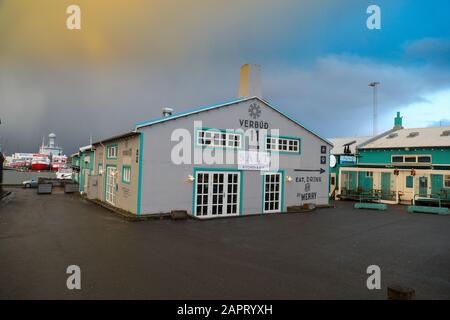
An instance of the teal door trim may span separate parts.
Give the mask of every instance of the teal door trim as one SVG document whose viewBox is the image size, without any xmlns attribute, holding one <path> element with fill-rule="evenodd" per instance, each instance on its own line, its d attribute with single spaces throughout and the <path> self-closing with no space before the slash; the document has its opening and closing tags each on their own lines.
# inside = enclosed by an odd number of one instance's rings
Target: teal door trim
<svg viewBox="0 0 450 320">
<path fill-rule="evenodd" d="M 285 170 L 280 170 L 276 171 L 268 171 L 261 174 L 262 178 L 262 183 L 261 204 L 261 213 L 265 213 L 264 207 L 265 195 L 265 176 L 266 174 L 277 173 L 281 173 L 281 177 L 280 182 L 281 186 L 280 205 L 280 209 L 279 213 L 285 212 L 284 211 L 284 197 L 285 193 L 284 190 Z"/>
</svg>

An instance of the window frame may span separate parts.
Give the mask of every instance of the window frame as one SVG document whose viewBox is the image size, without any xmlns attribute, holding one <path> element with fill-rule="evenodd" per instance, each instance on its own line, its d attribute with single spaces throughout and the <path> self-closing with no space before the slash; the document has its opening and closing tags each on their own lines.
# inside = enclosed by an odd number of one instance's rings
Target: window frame
<svg viewBox="0 0 450 320">
<path fill-rule="evenodd" d="M 448 175 L 444 174 L 443 177 L 443 187 L 446 188 L 450 188 L 450 175 Z M 446 184 L 447 182 L 448 184 L 448 185 Z"/>
<path fill-rule="evenodd" d="M 242 150 L 244 147 L 244 134 L 239 130 L 227 129 L 205 128 L 196 128 L 195 133 L 195 146 L 202 148 L 223 149 L 227 149 Z M 238 146 L 234 145 L 236 141 L 236 137 L 239 137 L 238 142 Z M 216 143 L 216 142 L 220 141 L 224 142 L 224 145 Z M 209 141 L 211 143 L 205 143 L 205 141 Z M 224 140 L 223 135 L 226 135 Z M 230 139 L 231 136 L 234 139 Z M 232 145 L 228 144 L 231 142 Z M 216 134 L 218 136 L 216 139 Z M 206 136 L 209 135 L 209 137 Z M 200 141 L 203 140 L 203 142 Z"/>
<path fill-rule="evenodd" d="M 286 136 L 269 135 L 265 135 L 264 142 L 264 150 L 267 152 L 283 154 L 300 155 L 301 155 L 302 145 L 302 139 L 298 137 Z M 287 150 L 280 150 L 280 140 L 286 140 L 286 146 L 288 147 L 290 146 L 289 142 L 291 141 L 295 141 L 297 142 L 298 150 L 293 151 Z M 276 143 L 277 149 L 275 150 L 271 148 L 269 150 L 268 145 L 274 145 L 274 144 L 271 139 L 278 139 Z M 268 141 L 270 138 L 270 142 Z"/>
<path fill-rule="evenodd" d="M 119 148 L 118 150 L 118 144 L 111 144 L 106 146 L 106 159 L 117 159 L 118 157 Z M 110 150 L 116 150 L 115 153 L 115 155 L 113 156 L 110 155 Z"/>
<path fill-rule="evenodd" d="M 122 183 L 126 184 L 130 184 L 131 182 L 131 166 L 129 165 L 123 165 L 122 168 Z M 125 180 L 125 172 L 128 168 L 129 171 L 128 180 Z"/>
<path fill-rule="evenodd" d="M 102 174 L 103 176 L 103 165 L 102 163 L 98 163 L 97 170 L 97 174 L 101 176 Z"/>
<path fill-rule="evenodd" d="M 396 164 L 404 164 L 409 165 L 413 164 L 420 165 L 425 165 L 432 164 L 432 155 L 430 154 L 398 154 L 394 155 L 391 155 L 391 163 Z M 429 158 L 430 162 L 421 162 L 420 163 L 419 158 L 425 158 L 425 157 Z M 400 157 L 404 160 L 402 162 L 396 161 L 393 159 L 398 157 L 399 159 Z M 414 162 L 410 161 L 406 161 L 407 159 L 408 158 L 414 158 L 415 160 Z"/>
</svg>

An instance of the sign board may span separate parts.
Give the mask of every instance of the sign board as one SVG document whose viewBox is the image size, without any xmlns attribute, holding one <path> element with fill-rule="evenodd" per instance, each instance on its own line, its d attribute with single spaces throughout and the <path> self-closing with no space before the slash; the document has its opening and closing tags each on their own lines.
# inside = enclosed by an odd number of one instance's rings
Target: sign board
<svg viewBox="0 0 450 320">
<path fill-rule="evenodd" d="M 341 155 L 340 158 L 340 164 L 356 164 L 356 157 L 354 156 L 345 156 Z"/>
<path fill-rule="evenodd" d="M 337 163 L 336 158 L 334 155 L 330 155 L 330 167 L 334 168 L 335 167 Z"/>
<path fill-rule="evenodd" d="M 263 170 L 268 171 L 270 168 L 270 154 L 266 152 L 250 151 L 238 151 L 238 169 L 243 170 L 256 170 L 258 171 Z"/>
</svg>

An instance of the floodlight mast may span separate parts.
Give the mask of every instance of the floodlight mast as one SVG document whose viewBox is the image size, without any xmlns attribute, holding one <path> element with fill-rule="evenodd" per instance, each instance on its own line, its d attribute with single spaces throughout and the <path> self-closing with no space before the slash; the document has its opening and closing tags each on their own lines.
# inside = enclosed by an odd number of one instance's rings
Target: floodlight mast
<svg viewBox="0 0 450 320">
<path fill-rule="evenodd" d="M 371 82 L 368 86 L 373 88 L 373 136 L 376 136 L 378 133 L 378 87 L 380 84 L 380 82 Z"/>
</svg>

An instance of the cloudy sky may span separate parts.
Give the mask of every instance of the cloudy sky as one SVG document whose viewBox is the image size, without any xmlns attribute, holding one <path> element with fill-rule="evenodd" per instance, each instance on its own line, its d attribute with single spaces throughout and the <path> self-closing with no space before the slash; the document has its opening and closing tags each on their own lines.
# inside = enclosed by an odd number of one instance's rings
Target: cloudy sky
<svg viewBox="0 0 450 320">
<path fill-rule="evenodd" d="M 372 129 L 372 97 L 368 82 L 380 80 L 379 103 L 380 130 L 391 128 L 396 111 L 403 111 L 405 127 L 419 127 L 450 124 L 450 2 L 446 0 L 374 0 L 153 0 L 0 0 L 0 142 L 7 152 L 36 152 L 43 136 L 53 131 L 68 154 L 89 143 L 90 134 L 95 140 L 132 129 L 135 123 L 159 116 L 162 107 L 169 106 L 178 111 L 234 99 L 237 94 L 240 64 L 257 63 L 263 67 L 263 97 L 288 112 L 310 128 L 327 137 L 369 135 Z M 367 8 L 371 4 L 380 5 L 382 15 L 382 30 L 370 30 L 366 28 Z M 77 3 L 81 8 L 81 30 L 67 30 L 66 25 L 66 7 Z"/>
</svg>

